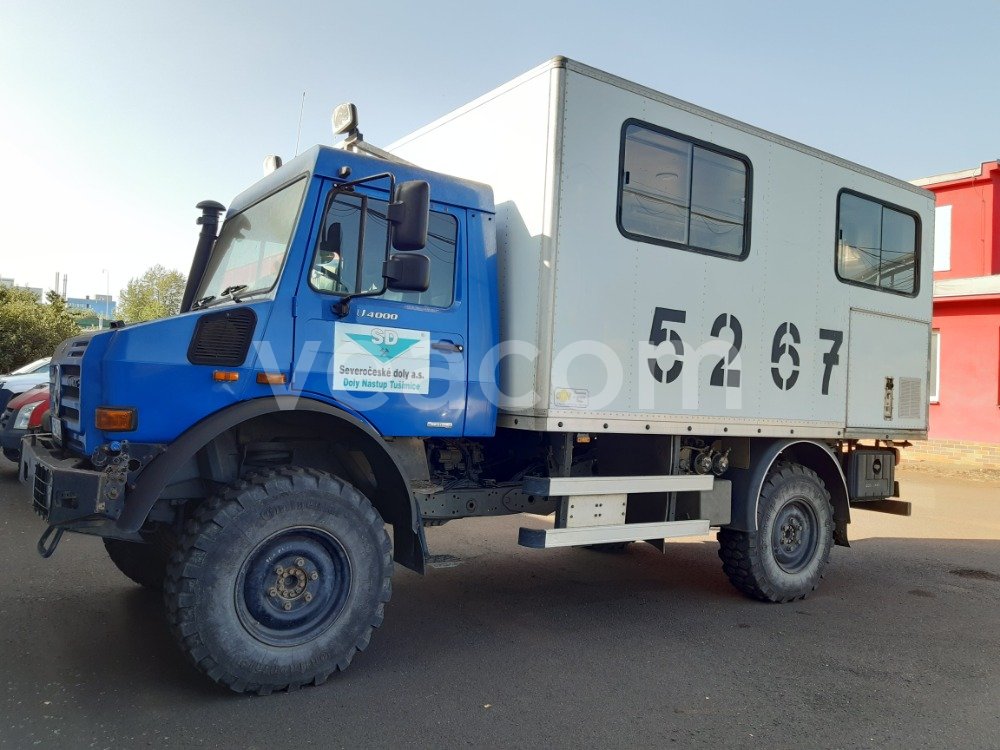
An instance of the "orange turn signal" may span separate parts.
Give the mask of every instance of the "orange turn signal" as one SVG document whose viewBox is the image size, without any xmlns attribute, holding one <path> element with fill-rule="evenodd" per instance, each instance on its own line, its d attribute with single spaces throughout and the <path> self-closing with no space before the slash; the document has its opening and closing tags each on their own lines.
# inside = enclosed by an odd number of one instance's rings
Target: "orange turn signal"
<svg viewBox="0 0 1000 750">
<path fill-rule="evenodd" d="M 99 407 L 95 411 L 95 425 L 98 430 L 118 432 L 135 430 L 137 425 L 137 411 L 133 408 Z"/>
<path fill-rule="evenodd" d="M 258 384 L 271 385 L 281 385 L 286 383 L 286 376 L 282 373 L 276 373 L 258 372 L 256 376 L 256 381 Z"/>
<path fill-rule="evenodd" d="M 239 373 L 234 371 L 213 371 L 213 380 L 220 382 L 234 382 L 239 380 Z"/>
</svg>

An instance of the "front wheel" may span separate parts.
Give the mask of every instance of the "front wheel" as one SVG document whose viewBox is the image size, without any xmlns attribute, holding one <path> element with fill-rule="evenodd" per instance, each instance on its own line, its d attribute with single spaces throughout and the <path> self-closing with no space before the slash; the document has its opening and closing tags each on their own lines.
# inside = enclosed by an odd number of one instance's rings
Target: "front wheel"
<svg viewBox="0 0 1000 750">
<path fill-rule="evenodd" d="M 814 471 L 797 463 L 781 462 L 771 469 L 763 485 L 757 505 L 757 531 L 751 532 L 722 529 L 718 535 L 720 546 L 719 553 L 725 572 L 734 586 L 749 596 L 769 602 L 786 602 L 803 598 L 817 587 L 828 559 L 833 539 L 833 521 L 830 495 L 823 482 Z"/>
<path fill-rule="evenodd" d="M 162 590 L 167 567 L 176 539 L 172 533 L 162 529 L 147 535 L 147 543 L 104 538 L 104 545 L 110 559 L 117 568 L 127 577 L 141 586 L 158 591 Z"/>
<path fill-rule="evenodd" d="M 267 693 L 325 681 L 334 671 L 346 669 L 355 654 L 368 645 L 373 629 L 380 625 L 391 590 L 391 545 L 381 517 L 358 490 L 334 476 L 310 469 L 286 468 L 252 476 L 202 505 L 190 521 L 167 570 L 165 596 L 169 621 L 180 645 L 201 671 L 237 692 Z"/>
</svg>

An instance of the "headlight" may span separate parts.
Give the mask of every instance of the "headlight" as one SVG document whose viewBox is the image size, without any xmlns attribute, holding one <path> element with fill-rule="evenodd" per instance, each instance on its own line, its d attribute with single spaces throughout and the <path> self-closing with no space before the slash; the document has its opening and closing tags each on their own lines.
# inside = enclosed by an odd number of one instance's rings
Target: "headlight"
<svg viewBox="0 0 1000 750">
<path fill-rule="evenodd" d="M 35 409 L 40 406 L 43 402 L 35 402 L 24 406 L 19 410 L 12 429 L 19 430 L 27 429 L 30 418 Z"/>
</svg>

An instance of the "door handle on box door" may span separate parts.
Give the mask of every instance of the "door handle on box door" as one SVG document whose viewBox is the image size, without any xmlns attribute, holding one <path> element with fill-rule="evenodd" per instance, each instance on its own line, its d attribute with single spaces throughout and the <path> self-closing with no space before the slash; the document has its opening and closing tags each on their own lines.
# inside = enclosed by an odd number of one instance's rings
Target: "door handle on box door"
<svg viewBox="0 0 1000 750">
<path fill-rule="evenodd" d="M 433 349 L 446 352 L 463 352 L 464 348 L 461 344 L 457 344 L 449 340 L 443 340 L 438 342 L 434 342 L 431 346 Z"/>
</svg>

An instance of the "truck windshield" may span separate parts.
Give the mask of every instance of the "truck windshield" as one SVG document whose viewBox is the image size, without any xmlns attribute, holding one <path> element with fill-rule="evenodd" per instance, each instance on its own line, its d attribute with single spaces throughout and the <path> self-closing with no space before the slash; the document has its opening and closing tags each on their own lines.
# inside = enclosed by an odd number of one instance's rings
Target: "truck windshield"
<svg viewBox="0 0 1000 750">
<path fill-rule="evenodd" d="M 196 299 L 206 304 L 232 294 L 239 296 L 269 291 L 275 286 L 283 265 L 307 181 L 303 178 L 226 220 L 217 240 Z"/>
</svg>

